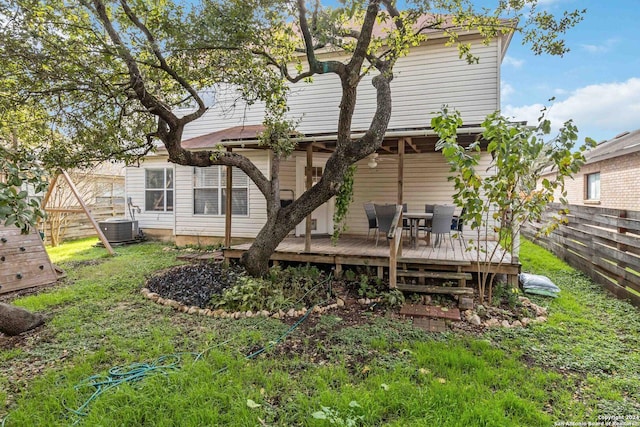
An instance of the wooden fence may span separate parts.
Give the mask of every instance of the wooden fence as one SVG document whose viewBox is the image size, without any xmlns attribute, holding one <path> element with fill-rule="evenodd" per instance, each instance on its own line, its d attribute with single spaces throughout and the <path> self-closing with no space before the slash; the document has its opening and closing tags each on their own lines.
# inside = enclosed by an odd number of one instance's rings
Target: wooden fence
<svg viewBox="0 0 640 427">
<path fill-rule="evenodd" d="M 97 236 L 97 233 L 87 216 L 83 213 L 73 213 L 68 215 L 66 226 L 64 226 L 62 241 L 68 241 L 86 237 Z M 98 222 L 106 220 L 115 217 L 125 217 L 125 209 L 124 204 L 110 204 L 112 205 L 94 206 L 88 206 L 93 218 Z M 51 244 L 50 235 L 50 222 L 46 221 L 44 230 L 45 236 L 45 244 Z"/>
<path fill-rule="evenodd" d="M 521 230 L 524 236 L 548 249 L 574 267 L 578 269 L 609 290 L 620 299 L 627 299 L 640 308 L 640 212 L 587 206 L 568 205 L 569 214 L 560 214 L 562 206 L 554 203 L 548 210 L 542 223 L 530 223 Z M 566 222 L 548 236 L 537 235 L 542 225 L 554 215 L 562 217 Z"/>
</svg>

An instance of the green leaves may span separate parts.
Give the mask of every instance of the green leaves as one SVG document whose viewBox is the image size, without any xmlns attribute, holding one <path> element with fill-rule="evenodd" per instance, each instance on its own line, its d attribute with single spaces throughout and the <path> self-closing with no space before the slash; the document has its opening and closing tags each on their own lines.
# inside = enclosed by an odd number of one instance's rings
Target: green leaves
<svg viewBox="0 0 640 427">
<path fill-rule="evenodd" d="M 519 249 L 515 246 L 520 227 L 527 221 L 540 221 L 547 204 L 553 201 L 557 194 L 564 194 L 565 179 L 576 173 L 585 162 L 583 153 L 586 148 L 592 146 L 593 142 L 588 140 L 576 152 L 577 128 L 571 121 L 565 122 L 556 136 L 548 138 L 552 126 L 546 118 L 546 109 L 542 112 L 538 125 L 533 127 L 511 122 L 497 112 L 487 116 L 482 124 L 484 131 L 481 136 L 487 144 L 486 150 L 491 159 L 487 174 L 480 174 L 477 169 L 481 159 L 479 151 L 471 152 L 472 146 L 466 149 L 457 143 L 457 129 L 462 123 L 457 112 L 450 113 L 446 107 L 432 121 L 432 126 L 441 138 L 436 145 L 451 166 L 453 174 L 450 178 L 456 191 L 453 198 L 455 204 L 465 209 L 465 221 L 480 234 L 494 234 L 508 252 L 514 253 Z M 555 227 L 553 220 L 545 230 L 550 231 Z M 484 297 L 484 285 L 480 285 L 481 297 Z M 477 150 L 480 146 L 476 145 L 472 148 Z"/>
<path fill-rule="evenodd" d="M 7 226 L 17 226 L 25 233 L 41 219 L 45 218 L 45 212 L 41 209 L 39 198 L 29 198 L 28 187 L 35 193 L 41 193 L 47 186 L 47 176 L 32 152 L 24 151 L 14 151 L 5 149 L 0 144 L 0 158 L 4 159 L 0 166 L 0 178 L 4 178 L 4 182 L 0 181 L 0 222 Z"/>
</svg>

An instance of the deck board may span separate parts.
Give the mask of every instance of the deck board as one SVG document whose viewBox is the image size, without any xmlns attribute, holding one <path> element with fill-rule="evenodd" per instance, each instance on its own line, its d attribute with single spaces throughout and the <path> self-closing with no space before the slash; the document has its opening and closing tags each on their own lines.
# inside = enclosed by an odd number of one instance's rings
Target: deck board
<svg viewBox="0 0 640 427">
<path fill-rule="evenodd" d="M 331 264 L 388 266 L 389 254 L 389 246 L 386 239 L 380 239 L 378 246 L 375 246 L 375 238 L 370 238 L 354 236 L 342 236 L 335 246 L 329 237 L 312 238 L 310 252 L 305 252 L 305 241 L 303 237 L 289 237 L 282 241 L 278 246 L 272 258 L 282 261 L 320 262 Z M 460 240 L 453 239 L 453 248 L 448 240 L 443 241 L 440 247 L 425 246 L 424 241 L 420 241 L 417 248 L 412 247 L 405 242 L 402 249 L 402 256 L 398 258 L 398 263 L 408 262 L 432 267 L 439 264 L 443 266 L 460 266 L 462 272 L 475 272 L 477 268 L 476 263 L 478 253 L 474 250 L 465 250 Z M 510 254 L 505 252 L 492 241 L 483 242 L 480 245 L 487 250 L 480 253 L 481 263 L 491 265 L 491 270 L 512 275 L 519 273 L 519 264 L 512 264 Z M 238 257 L 251 246 L 251 242 L 234 246 L 225 251 L 225 257 L 230 258 Z M 494 254 L 493 259 L 486 259 L 490 254 Z M 503 256 L 502 265 L 498 267 L 500 260 Z"/>
</svg>

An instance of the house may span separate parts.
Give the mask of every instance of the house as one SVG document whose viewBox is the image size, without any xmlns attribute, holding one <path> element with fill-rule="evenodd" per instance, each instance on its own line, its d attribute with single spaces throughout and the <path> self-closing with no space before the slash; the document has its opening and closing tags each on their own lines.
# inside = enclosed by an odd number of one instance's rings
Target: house
<svg viewBox="0 0 640 427">
<path fill-rule="evenodd" d="M 400 58 L 394 69 L 395 75 L 392 85 L 393 111 L 383 145 L 376 155 L 359 162 L 354 179 L 354 199 L 348 214 L 346 236 L 366 236 L 370 229 L 362 206 L 365 201 L 390 202 L 403 201 L 411 211 L 423 211 L 426 203 L 452 203 L 453 186 L 448 180 L 449 168 L 440 153 L 435 151 L 436 135 L 430 127 L 430 119 L 444 104 L 461 112 L 465 126 L 460 132 L 460 141 L 472 142 L 481 131 L 480 124 L 487 114 L 500 108 L 500 67 L 512 34 L 501 35 L 485 45 L 479 33 L 469 32 L 461 36 L 462 42 L 470 43 L 473 53 L 479 57 L 478 63 L 470 64 L 460 57 L 456 46 L 446 46 L 448 36 L 435 30 L 426 42 L 412 48 L 407 56 Z M 162 149 L 144 158 L 139 166 L 126 169 L 126 198 L 141 209 L 135 218 L 147 236 L 174 242 L 178 245 L 220 243 L 225 235 L 226 187 L 226 166 L 215 166 L 204 168 L 185 167 L 169 163 Z M 300 83 L 293 86 L 289 98 L 290 116 L 300 121 L 297 129 L 301 135 L 299 147 L 280 167 L 281 195 L 282 200 L 297 198 L 304 191 L 307 151 L 312 151 L 312 172 L 314 181 L 321 175 L 336 138 L 340 91 L 340 81 L 333 75 L 314 76 L 313 83 Z M 268 176 L 270 170 L 271 152 L 258 148 L 257 137 L 262 129 L 263 105 L 242 105 L 232 87 L 216 86 L 214 103 L 204 116 L 186 128 L 183 137 L 183 147 L 209 149 L 221 145 L 246 155 Z M 266 203 L 261 193 L 242 171 L 233 169 L 231 233 L 234 242 L 253 239 L 266 221 Z M 375 106 L 375 92 L 369 75 L 361 82 L 352 128 L 354 136 L 368 128 Z M 333 232 L 334 201 L 330 200 L 312 214 L 312 234 L 325 235 Z M 340 52 L 325 51 L 320 59 L 340 59 Z M 299 236 L 306 234 L 304 221 L 291 233 Z"/>
<path fill-rule="evenodd" d="M 570 205 L 591 205 L 606 208 L 623 209 L 640 211 L 640 129 L 630 132 L 623 132 L 611 139 L 600 143 L 595 147 L 585 153 L 586 162 L 572 180 L 566 181 L 567 199 Z"/>
</svg>

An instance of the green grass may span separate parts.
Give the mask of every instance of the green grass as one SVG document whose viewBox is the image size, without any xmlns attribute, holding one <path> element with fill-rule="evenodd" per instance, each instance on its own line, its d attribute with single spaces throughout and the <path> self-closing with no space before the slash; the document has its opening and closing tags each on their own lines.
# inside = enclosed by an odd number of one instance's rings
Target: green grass
<svg viewBox="0 0 640 427">
<path fill-rule="evenodd" d="M 595 422 L 599 417 L 640 414 L 640 318 L 638 310 L 607 295 L 589 280 L 538 247 L 524 241 L 521 257 L 524 270 L 549 276 L 562 290 L 559 299 L 531 298 L 539 304 L 549 307 L 549 322 L 524 329 L 495 329 L 480 337 L 452 333 L 432 335 L 396 318 L 372 315 L 360 325 L 347 327 L 338 315 L 327 313 L 307 334 L 324 337 L 316 342 L 294 330 L 290 337 L 306 349 L 286 358 L 276 350 L 247 361 L 244 356 L 278 338 L 289 326 L 275 320 L 247 319 L 234 321 L 182 314 L 143 299 L 139 291 L 148 275 L 177 263 L 174 251 L 152 243 L 116 248 L 117 256 L 108 258 L 104 249 L 91 247 L 95 240 L 84 240 L 48 250 L 52 260 L 66 270 L 68 278 L 60 285 L 14 302 L 18 305 L 48 314 L 47 325 L 28 336 L 18 348 L 0 350 L 0 416 L 7 414 L 5 426 L 64 426 L 74 424 L 90 426 L 323 426 L 332 425 L 397 426 L 552 426 L 556 421 Z M 114 388 L 93 399 L 86 408 L 86 416 L 77 416 L 67 408 L 77 409 L 91 396 L 93 389 L 75 386 L 91 375 L 104 375 L 111 367 L 139 362 L 151 363 L 160 356 L 181 353 L 178 369 Z M 312 414 L 324 411 L 332 420 L 315 419 Z M 195 362 L 192 352 L 203 355 Z M 312 350 L 326 357 L 317 358 Z"/>
</svg>

